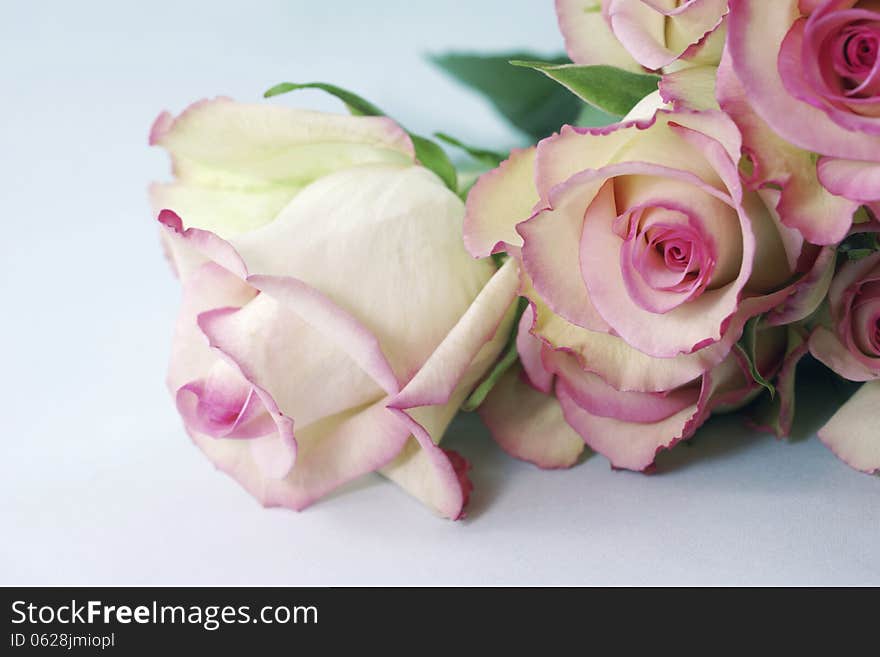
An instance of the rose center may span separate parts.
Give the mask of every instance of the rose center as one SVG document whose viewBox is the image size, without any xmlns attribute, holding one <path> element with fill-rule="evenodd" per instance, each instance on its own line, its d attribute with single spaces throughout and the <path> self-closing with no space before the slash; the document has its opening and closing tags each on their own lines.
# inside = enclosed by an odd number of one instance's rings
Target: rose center
<svg viewBox="0 0 880 657">
<path fill-rule="evenodd" d="M 878 41 L 876 35 L 869 33 L 859 33 L 847 35 L 844 42 L 843 55 L 848 67 L 854 72 L 858 73 L 865 72 L 873 67 L 876 60 L 878 48 Z"/>
<path fill-rule="evenodd" d="M 653 224 L 642 229 L 636 239 L 641 248 L 636 248 L 635 258 L 633 263 L 647 284 L 652 288 L 659 291 L 700 293 L 702 286 L 701 281 L 705 282 L 711 270 L 711 264 L 707 258 L 700 237 L 693 228 L 685 224 Z"/>
<path fill-rule="evenodd" d="M 656 201 L 633 207 L 615 219 L 614 230 L 623 240 L 621 255 L 621 269 L 629 294 L 642 308 L 657 313 L 664 313 L 702 294 L 711 279 L 715 264 L 714 251 L 711 244 L 690 212 L 670 201 Z"/>
<path fill-rule="evenodd" d="M 853 337 L 858 348 L 867 356 L 876 358 L 880 356 L 880 281 L 869 281 L 861 285 L 853 300 L 851 314 Z"/>
<path fill-rule="evenodd" d="M 228 385 L 211 385 L 215 382 L 209 380 L 199 401 L 198 410 L 204 421 L 220 430 L 233 426 L 239 418 L 251 397 L 251 391 L 247 386 L 233 387 Z"/>
<path fill-rule="evenodd" d="M 849 23 L 842 27 L 832 36 L 826 42 L 831 49 L 830 67 L 824 67 L 824 75 L 831 88 L 836 88 L 847 96 L 857 98 L 872 97 L 876 92 L 878 53 L 880 53 L 880 22 L 862 20 Z M 836 77 L 837 83 L 831 81 Z"/>
<path fill-rule="evenodd" d="M 189 426 L 201 433 L 217 438 L 253 438 L 268 435 L 276 430 L 275 422 L 256 388 L 228 365 L 219 361 L 212 369 L 207 378 L 190 382 L 178 391 L 178 408 Z"/>
<path fill-rule="evenodd" d="M 674 239 L 667 242 L 659 242 L 654 245 L 655 250 L 663 256 L 666 266 L 673 271 L 685 271 L 691 263 L 692 244 L 683 240 L 678 239 Z"/>
<path fill-rule="evenodd" d="M 203 402 L 200 409 L 203 413 L 206 420 L 218 425 L 223 425 L 232 424 L 240 415 L 244 404 L 237 401 L 230 403 L 217 403 L 216 399 L 211 402 Z"/>
</svg>

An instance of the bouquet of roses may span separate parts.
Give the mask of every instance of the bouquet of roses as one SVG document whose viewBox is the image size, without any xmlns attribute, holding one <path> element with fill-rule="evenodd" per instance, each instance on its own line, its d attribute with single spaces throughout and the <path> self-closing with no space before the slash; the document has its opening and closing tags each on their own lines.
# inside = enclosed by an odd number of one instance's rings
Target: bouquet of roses
<svg viewBox="0 0 880 657">
<path fill-rule="evenodd" d="M 461 518 L 471 489 L 466 458 L 439 446 L 442 435 L 459 409 L 477 410 L 503 451 L 547 469 L 573 466 L 587 445 L 621 469 L 649 471 L 659 452 L 691 437 L 712 413 L 742 409 L 754 426 L 785 437 L 792 428 L 797 363 L 808 353 L 846 380 L 865 383 L 819 431 L 819 438 L 846 463 L 867 473 L 880 468 L 880 314 L 880 3 L 867 0 L 556 0 L 556 11 L 570 60 L 535 61 L 533 56 L 438 56 L 437 64 L 489 98 L 502 115 L 537 142 L 501 155 L 447 137 L 414 135 L 354 92 L 326 83 L 279 83 L 266 97 L 314 87 L 340 98 L 351 114 L 326 114 L 269 103 L 241 104 L 225 98 L 197 102 L 177 117 L 160 114 L 149 137 L 173 157 L 174 180 L 150 188 L 167 256 L 184 289 L 167 380 L 187 431 L 206 456 L 265 504 L 302 509 L 340 485 L 377 470 L 445 517 Z M 462 151 L 470 161 L 458 170 L 438 141 Z"/>
</svg>

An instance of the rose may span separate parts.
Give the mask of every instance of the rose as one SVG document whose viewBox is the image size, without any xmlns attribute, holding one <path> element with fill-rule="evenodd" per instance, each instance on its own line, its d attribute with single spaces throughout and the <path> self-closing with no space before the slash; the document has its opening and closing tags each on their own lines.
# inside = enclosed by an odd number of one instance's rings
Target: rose
<svg viewBox="0 0 880 657">
<path fill-rule="evenodd" d="M 782 288 L 795 271 L 803 242 L 780 227 L 759 195 L 742 191 L 736 166 L 740 152 L 739 132 L 722 112 L 650 112 L 660 104 L 655 92 L 636 108 L 627 121 L 598 130 L 567 127 L 531 149 L 514 152 L 509 160 L 479 180 L 468 198 L 464 238 L 469 251 L 478 258 L 504 249 L 517 255 L 537 294 L 552 311 L 578 327 L 619 336 L 631 346 L 653 357 L 671 357 L 729 341 L 729 328 L 747 319 L 739 310 L 743 298 Z M 728 346 L 713 351 L 711 366 L 721 361 Z M 632 120 L 647 111 L 651 119 Z"/>
<path fill-rule="evenodd" d="M 729 382 L 733 369 L 728 357 L 749 318 L 766 312 L 768 325 L 781 325 L 806 317 L 821 302 L 833 267 L 833 249 L 817 250 L 777 221 L 773 191 L 742 192 L 736 166 L 740 153 L 739 132 L 722 112 L 672 112 L 661 109 L 649 119 L 628 121 L 602 129 L 564 128 L 532 149 L 514 152 L 509 160 L 479 180 L 468 199 L 464 242 L 473 256 L 506 250 L 522 263 L 522 293 L 532 302 L 534 323 L 520 324 L 520 334 L 531 332 L 544 346 L 540 351 L 518 342 L 521 359 L 532 383 L 541 391 L 551 392 L 550 374 L 560 376 L 559 357 L 546 357 L 545 350 L 570 353 L 594 387 L 614 401 L 602 407 L 603 416 L 628 421 L 633 417 L 616 406 L 622 397 L 677 399 L 683 404 L 675 427 L 659 423 L 670 416 L 650 415 L 653 432 L 639 428 L 646 440 L 614 440 L 615 427 L 606 423 L 599 438 L 595 431 L 577 432 L 621 467 L 648 468 L 657 450 L 684 437 L 713 406 L 712 382 Z M 560 429 L 560 443 L 546 447 L 568 464 L 575 449 L 571 430 Z M 658 106 L 656 93 L 634 110 L 633 118 Z M 572 397 L 573 383 L 554 388 L 558 397 Z M 573 362 L 568 359 L 562 380 L 574 381 Z M 554 458 L 533 454 L 534 460 L 552 465 Z M 528 433 L 519 429 L 516 442 L 525 442 Z M 549 418 L 560 410 L 541 410 Z"/>
<path fill-rule="evenodd" d="M 459 244 L 463 205 L 433 174 L 416 164 L 408 135 L 389 119 L 340 116 L 219 100 L 195 104 L 174 121 L 164 114 L 155 125 L 150 139 L 172 153 L 177 181 L 152 188 L 154 206 L 173 208 L 159 213 L 170 258 L 183 283 L 184 295 L 167 379 L 188 433 L 214 464 L 234 477 L 263 504 L 301 509 L 339 485 L 377 469 L 446 517 L 459 517 L 469 492 L 466 461 L 435 446 L 465 396 L 493 362 L 507 338 L 511 305 L 517 281 L 512 265 L 496 273 L 490 261 L 472 261 Z"/>
<path fill-rule="evenodd" d="M 818 178 L 830 192 L 858 203 L 875 203 L 880 200 L 880 59 L 876 56 L 880 45 L 880 12 L 874 0 L 781 0 L 770 2 L 759 0 L 731 0 L 728 46 L 733 70 L 757 115 L 784 139 L 801 148 L 820 155 L 817 165 Z M 748 145 L 757 151 L 772 151 L 776 144 L 763 142 L 758 136 Z M 841 220 L 826 241 L 842 238 L 849 226 Z"/>
<path fill-rule="evenodd" d="M 723 20 L 727 10 L 727 0 L 689 0 L 685 2 L 671 2 L 667 0 L 556 0 L 557 18 L 565 40 L 567 50 L 573 62 L 584 65 L 610 65 L 640 73 L 644 68 L 658 70 L 684 60 L 696 64 L 717 64 L 725 38 Z"/>
<path fill-rule="evenodd" d="M 818 326 L 809 339 L 810 351 L 819 360 L 847 380 L 868 382 L 832 418 L 819 432 L 820 438 L 842 459 L 853 467 L 868 472 L 880 471 L 880 437 L 876 424 L 877 410 L 880 406 L 880 252 L 859 260 L 847 262 L 842 266 L 832 282 L 828 295 L 830 316 L 826 326 Z"/>
</svg>

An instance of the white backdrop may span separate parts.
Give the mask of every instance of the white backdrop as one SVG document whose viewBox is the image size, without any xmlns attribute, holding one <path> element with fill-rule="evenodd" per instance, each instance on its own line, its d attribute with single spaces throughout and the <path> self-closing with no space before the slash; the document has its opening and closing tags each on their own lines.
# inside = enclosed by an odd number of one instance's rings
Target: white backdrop
<svg viewBox="0 0 880 657">
<path fill-rule="evenodd" d="M 548 54 L 562 49 L 550 0 L 255 1 L 6 2 L 0 29 L 2 241 L 3 457 L 0 461 L 0 584 L 35 583 L 273 584 L 710 583 L 880 584 L 880 479 L 852 472 L 812 438 L 789 444 L 749 433 L 732 417 L 712 421 L 694 443 L 664 456 L 654 477 L 612 471 L 598 455 L 568 472 L 547 472 L 507 459 L 492 443 L 473 416 L 453 424 L 448 441 L 473 460 L 476 489 L 468 521 L 442 522 L 379 477 L 367 479 L 302 513 L 262 509 L 233 482 L 214 470 L 187 440 L 162 382 L 179 292 L 161 257 L 145 194 L 149 180 L 169 176 L 167 157 L 145 145 L 150 122 L 161 109 L 181 110 L 190 100 L 221 94 L 248 101 L 279 80 L 326 80 L 356 89 L 417 131 L 444 130 L 477 144 L 502 147 L 517 139 L 483 101 L 434 70 L 422 55 L 449 49 L 485 51 L 525 48 Z M 310 91 L 280 101 L 336 110 L 339 104 Z"/>
</svg>

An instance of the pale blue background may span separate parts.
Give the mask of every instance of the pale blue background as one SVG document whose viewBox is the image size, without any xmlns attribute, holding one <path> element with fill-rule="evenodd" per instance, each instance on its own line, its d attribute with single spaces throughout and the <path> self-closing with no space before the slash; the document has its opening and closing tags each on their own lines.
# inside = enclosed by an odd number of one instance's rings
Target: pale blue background
<svg viewBox="0 0 880 657">
<path fill-rule="evenodd" d="M 161 109 L 179 110 L 192 100 L 218 93 L 253 101 L 278 80 L 329 80 L 358 90 L 419 132 L 444 130 L 480 145 L 502 146 L 516 140 L 486 104 L 433 69 L 421 55 L 453 49 L 483 51 L 526 48 L 549 54 L 562 48 L 550 1 L 481 0 L 184 2 L 180 0 L 4 2 L 0 32 L 0 187 L 2 191 L 2 455 L 0 462 L 0 583 L 433 584 L 610 584 L 880 584 L 880 480 L 850 471 L 813 438 L 790 445 L 748 433 L 731 417 L 710 424 L 693 447 L 681 447 L 661 460 L 661 474 L 650 477 L 613 471 L 596 456 L 571 471 L 546 473 L 503 456 L 472 417 L 453 426 L 450 443 L 474 460 L 476 489 L 470 520 L 459 524 L 439 520 L 377 476 L 298 515 L 284 510 L 264 511 L 233 482 L 213 470 L 186 438 L 162 382 L 179 291 L 160 254 L 144 191 L 149 180 L 169 175 L 165 154 L 146 148 L 148 126 Z M 335 110 L 337 103 L 310 92 L 281 101 Z"/>
</svg>

